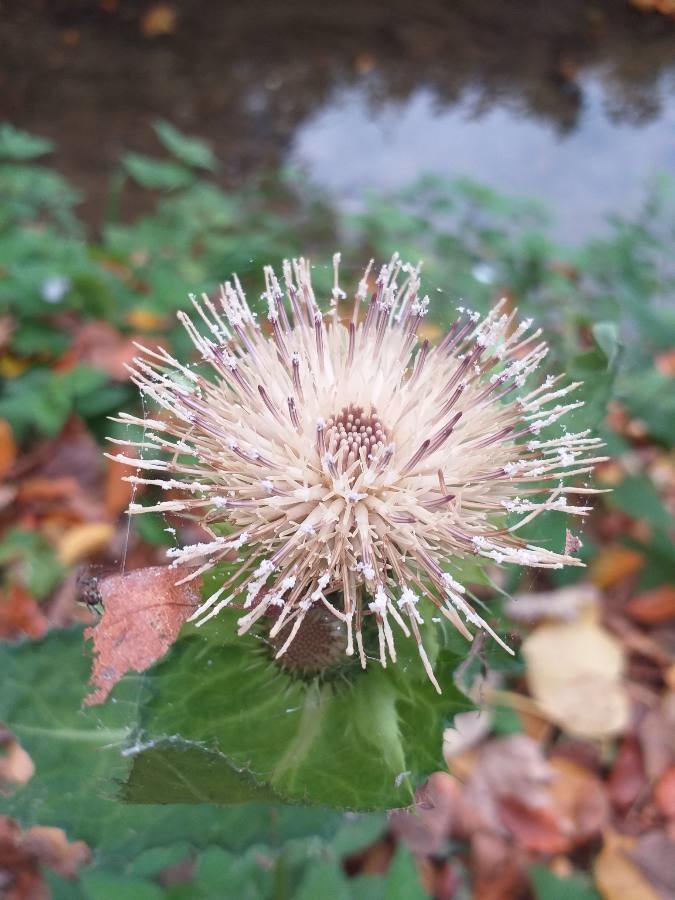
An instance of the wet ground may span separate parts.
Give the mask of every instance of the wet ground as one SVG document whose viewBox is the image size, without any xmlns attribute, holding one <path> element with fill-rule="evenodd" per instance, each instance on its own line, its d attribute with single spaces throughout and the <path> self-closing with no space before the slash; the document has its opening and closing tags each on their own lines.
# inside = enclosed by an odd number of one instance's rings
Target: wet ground
<svg viewBox="0 0 675 900">
<path fill-rule="evenodd" d="M 638 10 L 625 0 L 500 3 L 483 0 L 433 0 L 373 2 L 349 0 L 331 5 L 305 1 L 129 3 L 118 0 L 28 0 L 2 10 L 0 25 L 0 118 L 57 141 L 56 163 L 88 196 L 85 213 L 93 225 L 101 218 L 111 168 L 124 150 L 157 151 L 150 123 L 156 117 L 167 118 L 186 131 L 211 138 L 223 163 L 221 177 L 229 184 L 283 162 L 294 162 L 350 209 L 358 206 L 364 190 L 401 187 L 425 171 L 448 177 L 468 175 L 502 190 L 537 197 L 551 205 L 562 238 L 576 242 L 599 230 L 608 213 L 630 213 L 639 205 L 646 181 L 662 170 L 675 174 L 675 20 Z"/>
</svg>

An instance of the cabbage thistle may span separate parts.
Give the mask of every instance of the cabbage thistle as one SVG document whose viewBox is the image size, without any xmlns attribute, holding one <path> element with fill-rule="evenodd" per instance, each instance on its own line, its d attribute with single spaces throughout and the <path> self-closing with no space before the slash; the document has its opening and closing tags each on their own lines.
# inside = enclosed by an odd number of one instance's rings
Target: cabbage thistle
<svg viewBox="0 0 675 900">
<path fill-rule="evenodd" d="M 142 441 L 118 441 L 138 450 L 113 457 L 137 470 L 126 480 L 162 489 L 167 497 L 151 506 L 130 505 L 130 513 L 170 512 L 196 520 L 210 536 L 204 542 L 169 550 L 173 566 L 189 567 L 181 582 L 201 576 L 220 561 L 237 558 L 236 573 L 205 599 L 192 617 L 200 626 L 229 605 L 242 610 L 238 632 L 245 633 L 257 622 L 273 623 L 266 633 L 280 659 L 313 621 L 325 623 L 327 614 L 347 656 L 356 654 L 365 669 L 368 655 L 378 655 L 382 666 L 396 659 L 396 633 L 415 641 L 426 672 L 439 693 L 440 687 L 424 647 L 420 628 L 425 618 L 443 616 L 469 640 L 480 629 L 505 646 L 470 600 L 459 574 L 463 559 L 476 558 L 545 569 L 582 564 L 572 556 L 526 542 L 518 531 L 547 509 L 583 516 L 590 507 L 569 503 L 569 496 L 593 494 L 592 488 L 565 485 L 565 480 L 591 471 L 600 442 L 586 431 L 549 437 L 539 434 L 582 403 L 565 400 L 579 384 L 562 385 L 560 375 L 527 386 L 547 354 L 547 346 L 530 320 L 520 322 L 503 299 L 486 317 L 459 306 L 457 319 L 436 346 L 418 334 L 430 299 L 420 294 L 420 268 L 402 263 L 397 255 L 375 275 L 371 261 L 349 305 L 338 281 L 339 254 L 334 257 L 334 282 L 327 310 L 322 312 L 312 287 L 309 263 L 304 258 L 284 263 L 281 284 L 271 267 L 265 268 L 267 321 L 258 322 L 236 277 L 222 285 L 218 297 L 191 298 L 196 315 L 177 314 L 202 360 L 198 367 L 182 364 L 164 349 L 143 348 L 130 373 L 140 392 L 160 409 L 152 419 L 121 414 L 118 421 L 144 427 Z M 374 653 L 364 638 L 364 628 L 372 629 Z"/>
</svg>

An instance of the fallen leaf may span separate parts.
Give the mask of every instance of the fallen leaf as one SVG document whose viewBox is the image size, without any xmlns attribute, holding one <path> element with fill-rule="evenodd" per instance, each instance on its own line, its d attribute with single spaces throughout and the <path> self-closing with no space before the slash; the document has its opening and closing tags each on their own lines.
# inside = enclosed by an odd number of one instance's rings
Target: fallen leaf
<svg viewBox="0 0 675 900">
<path fill-rule="evenodd" d="M 654 781 L 661 777 L 664 771 L 675 763 L 675 689 L 664 694 L 658 706 L 652 709 L 641 719 L 637 730 L 643 755 L 645 771 L 649 780 Z"/>
<path fill-rule="evenodd" d="M 527 679 L 530 690 L 545 715 L 565 729 L 570 734 L 590 738 L 601 738 L 621 733 L 629 722 L 630 704 L 621 682 L 624 666 L 624 656 L 621 644 L 607 631 L 593 622 L 576 622 L 568 624 L 541 625 L 523 643 L 522 650 L 527 666 Z"/>
<path fill-rule="evenodd" d="M 4 478 L 15 463 L 17 456 L 17 448 L 11 427 L 5 419 L 0 419 L 0 478 Z"/>
<path fill-rule="evenodd" d="M 649 882 L 657 891 L 659 897 L 670 900 L 675 896 L 675 842 L 662 832 L 658 831 L 652 831 L 639 838 L 635 847 L 629 853 L 631 859 Z"/>
<path fill-rule="evenodd" d="M 33 775 L 35 770 L 31 757 L 21 746 L 17 739 L 9 730 L 0 725 L 0 795 L 8 795 L 20 786 L 28 782 Z"/>
<path fill-rule="evenodd" d="M 63 831 L 59 828 L 36 826 L 24 832 L 16 821 L 5 816 L 0 816 L 0 865 L 2 896 L 3 900 L 48 900 L 50 893 L 42 874 L 42 867 L 48 867 L 66 879 L 74 879 L 83 865 L 87 865 L 91 859 L 91 853 L 87 845 L 81 841 L 69 843 Z"/>
<path fill-rule="evenodd" d="M 114 537 L 115 529 L 111 523 L 99 522 L 76 525 L 66 531 L 57 543 L 57 551 L 59 559 L 63 565 L 70 565 L 88 558 L 92 555 L 105 549 Z"/>
<path fill-rule="evenodd" d="M 555 757 L 549 760 L 554 772 L 554 777 L 551 783 L 552 798 L 557 820 L 563 833 L 574 846 L 585 843 L 602 832 L 608 823 L 610 814 L 610 807 L 605 787 L 598 777 L 585 767 L 563 757 Z"/>
<path fill-rule="evenodd" d="M 675 766 L 672 766 L 663 773 L 656 786 L 654 792 L 654 796 L 657 806 L 663 815 L 669 818 L 675 818 Z"/>
<path fill-rule="evenodd" d="M 571 847 L 571 842 L 568 836 L 564 834 L 556 811 L 549 807 L 536 807 L 528 806 L 512 795 L 499 799 L 499 813 L 502 822 L 520 847 L 528 851 L 547 855 L 567 852 Z"/>
<path fill-rule="evenodd" d="M 510 841 L 490 833 L 477 833 L 471 843 L 471 872 L 473 877 L 471 900 L 516 900 L 521 897 L 526 887 L 526 881 L 521 860 Z"/>
<path fill-rule="evenodd" d="M 472 831 L 479 828 L 487 828 L 499 834 L 505 835 L 506 831 L 500 812 L 500 802 L 505 797 L 515 798 L 526 807 L 532 809 L 542 809 L 551 806 L 550 786 L 554 773 L 537 742 L 522 734 L 515 734 L 489 741 L 478 752 L 475 763 L 465 789 L 464 797 L 468 810 L 469 818 L 466 824 L 467 830 Z"/>
<path fill-rule="evenodd" d="M 87 706 L 103 702 L 117 682 L 129 671 L 143 672 L 164 656 L 177 637 L 184 623 L 200 602 L 198 579 L 182 585 L 174 584 L 179 576 L 176 570 L 160 566 L 141 569 L 125 575 L 113 575 L 99 581 L 98 585 L 103 607 L 102 617 L 94 627 L 85 630 L 85 637 L 93 641 L 94 660 L 90 682 L 94 690 L 84 701 Z"/>
<path fill-rule="evenodd" d="M 170 34 L 174 32 L 177 21 L 177 13 L 174 7 L 167 4 L 156 4 L 149 9 L 142 18 L 140 25 L 142 34 L 147 37 L 155 37 Z"/>
<path fill-rule="evenodd" d="M 465 836 L 463 825 L 463 813 L 462 786 L 457 779 L 444 772 L 436 772 L 416 791 L 415 803 L 411 809 L 392 810 L 389 819 L 390 831 L 416 855 L 437 855 L 443 851 L 450 837 L 458 838 Z"/>
<path fill-rule="evenodd" d="M 131 364 L 138 351 L 132 338 L 124 335 L 106 321 L 90 321 L 82 324 L 75 333 L 72 351 L 78 363 L 90 365 L 104 371 L 114 380 L 125 381 L 129 378 L 126 366 Z"/>
<path fill-rule="evenodd" d="M 19 824 L 14 820 L 6 816 L 0 816 L 0 871 L 3 900 L 48 900 L 50 894 L 41 876 L 39 861 L 26 852 L 21 845 L 23 836 Z"/>
<path fill-rule="evenodd" d="M 645 773 L 641 747 L 635 735 L 627 735 L 620 744 L 608 781 L 609 796 L 614 806 L 621 811 L 626 810 L 634 804 L 639 797 L 645 793 L 648 786 L 648 782 Z"/>
<path fill-rule="evenodd" d="M 607 589 L 637 574 L 643 567 L 646 561 L 645 556 L 637 550 L 618 545 L 603 547 L 591 566 L 590 575 L 591 582 L 601 589 Z"/>
<path fill-rule="evenodd" d="M 0 638 L 7 639 L 17 639 L 21 637 L 40 638 L 45 634 L 48 628 L 48 622 L 39 605 L 33 597 L 21 583 L 15 582 L 0 593 Z"/>
<path fill-rule="evenodd" d="M 92 492 L 98 488 L 101 474 L 104 465 L 100 447 L 83 421 L 75 416 L 71 416 L 59 437 L 50 444 L 48 457 L 40 467 L 40 475 L 49 480 L 71 477 L 77 480 L 78 484 Z"/>
<path fill-rule="evenodd" d="M 129 473 L 129 467 L 113 458 L 106 457 L 106 467 L 104 485 L 104 504 L 106 512 L 111 518 L 117 518 L 123 511 L 127 509 L 134 495 L 134 486 L 121 478 Z M 130 455 L 130 451 L 126 450 L 126 456 Z"/>
<path fill-rule="evenodd" d="M 91 859 L 91 854 L 87 845 L 82 840 L 69 843 L 63 830 L 55 827 L 39 826 L 34 826 L 25 833 L 22 843 L 24 849 L 29 853 L 39 859 L 41 864 L 52 869 L 64 878 L 74 879 L 80 867 L 88 863 Z"/>
<path fill-rule="evenodd" d="M 146 332 L 164 331 L 167 327 L 167 317 L 141 308 L 137 308 L 129 311 L 126 317 L 127 323 L 133 328 L 139 331 Z"/>
<path fill-rule="evenodd" d="M 642 624 L 659 624 L 675 618 L 675 585 L 664 584 L 633 597 L 626 605 L 626 611 L 631 618 Z"/>
<path fill-rule="evenodd" d="M 631 860 L 628 853 L 635 848 L 637 841 L 633 838 L 608 831 L 605 836 L 603 848 L 595 860 L 594 873 L 596 884 L 605 900 L 663 900 L 659 894 Z"/>
</svg>

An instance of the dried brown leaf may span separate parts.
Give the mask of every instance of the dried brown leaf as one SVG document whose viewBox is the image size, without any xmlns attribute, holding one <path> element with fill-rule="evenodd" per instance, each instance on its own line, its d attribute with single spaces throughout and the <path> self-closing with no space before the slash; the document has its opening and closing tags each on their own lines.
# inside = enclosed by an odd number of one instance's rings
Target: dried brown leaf
<svg viewBox="0 0 675 900">
<path fill-rule="evenodd" d="M 17 448 L 11 427 L 6 420 L 0 418 L 0 478 L 4 478 L 16 461 L 17 455 Z"/>
<path fill-rule="evenodd" d="M 24 586 L 18 582 L 10 585 L 0 593 L 0 639 L 16 639 L 22 637 L 27 637 L 38 639 L 44 635 L 48 627 L 48 622 L 37 602 Z"/>
<path fill-rule="evenodd" d="M 176 639 L 183 624 L 199 603 L 199 583 L 194 581 L 181 585 L 174 584 L 179 576 L 174 569 L 160 566 L 141 569 L 125 575 L 113 575 L 99 581 L 99 589 L 104 611 L 99 623 L 85 631 L 85 637 L 93 640 L 94 660 L 90 682 L 94 690 L 85 700 L 86 705 L 98 704 L 104 701 L 116 683 L 129 671 L 143 672 L 164 656 Z"/>
<path fill-rule="evenodd" d="M 610 807 L 605 786 L 600 779 L 585 767 L 563 757 L 555 757 L 549 761 L 555 773 L 551 786 L 553 806 L 556 812 L 556 818 L 562 831 L 574 846 L 582 844 L 593 838 L 604 830 L 608 823 L 610 815 Z"/>
<path fill-rule="evenodd" d="M 74 879 L 82 866 L 88 864 L 91 858 L 91 853 L 87 845 L 81 841 L 69 843 L 64 832 L 59 828 L 36 826 L 23 833 L 17 821 L 0 815 L 0 871 L 2 878 L 0 885 L 3 900 L 49 900 L 50 891 L 42 876 L 42 867 L 48 867 L 65 878 Z"/>
<path fill-rule="evenodd" d="M 635 735 L 627 735 L 620 745 L 609 777 L 608 786 L 610 798 L 614 806 L 621 811 L 627 810 L 645 793 L 648 783 L 645 773 L 642 753 L 640 745 Z"/>
</svg>

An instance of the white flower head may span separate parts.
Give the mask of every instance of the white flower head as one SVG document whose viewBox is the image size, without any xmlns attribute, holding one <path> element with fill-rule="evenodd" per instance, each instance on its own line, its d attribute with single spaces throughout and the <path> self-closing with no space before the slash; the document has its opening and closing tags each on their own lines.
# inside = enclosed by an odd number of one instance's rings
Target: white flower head
<svg viewBox="0 0 675 900">
<path fill-rule="evenodd" d="M 184 494 L 131 512 L 172 510 L 200 520 L 205 527 L 228 524 L 229 536 L 182 549 L 173 563 L 195 568 L 187 577 L 197 577 L 246 541 L 238 598 L 252 610 L 239 621 L 243 632 L 271 605 L 279 606 L 279 619 L 294 625 L 278 656 L 285 652 L 313 603 L 330 612 L 346 631 L 346 652 L 357 650 L 364 669 L 367 663 L 362 632 L 364 620 L 378 620 L 381 664 L 396 659 L 389 614 L 405 636 L 412 634 L 431 680 L 438 687 L 422 643 L 423 611 L 442 614 L 470 639 L 469 625 L 495 633 L 472 607 L 456 577 L 463 558 L 481 556 L 493 561 L 548 568 L 580 563 L 573 556 L 525 543 L 517 530 L 544 510 L 583 515 L 589 508 L 566 504 L 567 493 L 591 493 L 593 489 L 564 487 L 564 479 L 591 471 L 599 441 L 585 432 L 540 441 L 532 438 L 578 404 L 547 406 L 562 394 L 548 391 L 551 379 L 522 392 L 547 354 L 547 345 L 500 302 L 485 318 L 465 308 L 436 347 L 416 336 L 430 301 L 420 293 L 419 267 L 403 266 L 396 254 L 374 280 L 368 268 L 345 319 L 337 309 L 339 256 L 334 259 L 333 314 L 321 316 L 306 259 L 284 262 L 282 282 L 266 267 L 268 317 L 259 326 L 236 277 L 224 286 L 218 302 L 194 302 L 199 318 L 179 315 L 209 373 L 197 376 L 162 349 L 145 351 L 134 367 L 133 381 L 162 411 L 152 422 L 153 437 L 141 443 L 148 457 L 115 455 L 139 471 L 127 479 Z M 214 594 L 194 615 L 202 623 L 233 599 Z M 146 424 L 142 418 L 122 414 L 119 421 Z"/>
</svg>

